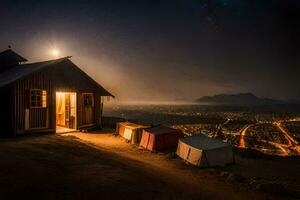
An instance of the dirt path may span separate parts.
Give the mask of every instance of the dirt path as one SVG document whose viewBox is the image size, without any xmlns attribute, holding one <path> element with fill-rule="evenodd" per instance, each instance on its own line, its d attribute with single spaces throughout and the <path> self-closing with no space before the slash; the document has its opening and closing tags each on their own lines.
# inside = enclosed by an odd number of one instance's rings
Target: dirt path
<svg viewBox="0 0 300 200">
<path fill-rule="evenodd" d="M 119 161 L 133 164 L 138 168 L 165 182 L 164 188 L 175 188 L 174 192 L 179 194 L 175 196 L 179 199 L 187 199 L 185 198 L 194 199 L 274 199 L 274 197 L 272 196 L 252 191 L 244 187 L 243 185 L 227 183 L 224 179 L 214 174 L 212 175 L 215 171 L 211 169 L 201 169 L 186 165 L 183 161 L 178 158 L 170 158 L 165 154 L 154 154 L 139 148 L 137 146 L 126 143 L 122 138 L 113 136 L 110 134 L 98 134 L 76 133 L 70 133 L 63 136 L 72 136 L 78 138 L 78 141 L 82 142 L 92 147 L 116 156 L 120 159 Z M 141 177 L 142 181 L 148 181 Z"/>
</svg>

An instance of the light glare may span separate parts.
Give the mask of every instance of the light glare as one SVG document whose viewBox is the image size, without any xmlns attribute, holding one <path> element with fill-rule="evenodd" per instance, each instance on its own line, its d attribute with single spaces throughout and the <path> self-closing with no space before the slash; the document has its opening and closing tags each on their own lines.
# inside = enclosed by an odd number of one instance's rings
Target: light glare
<svg viewBox="0 0 300 200">
<path fill-rule="evenodd" d="M 53 51 L 52 49 L 52 54 L 53 56 L 58 57 L 59 53 L 59 51 L 55 49 Z"/>
</svg>

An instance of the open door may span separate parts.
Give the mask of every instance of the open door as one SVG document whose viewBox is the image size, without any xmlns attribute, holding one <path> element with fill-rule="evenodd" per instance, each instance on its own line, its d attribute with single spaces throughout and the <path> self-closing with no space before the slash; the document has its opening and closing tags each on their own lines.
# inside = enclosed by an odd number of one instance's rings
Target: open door
<svg viewBox="0 0 300 200">
<path fill-rule="evenodd" d="M 73 131 L 77 129 L 76 118 L 76 93 L 66 92 L 56 92 L 56 132 L 59 133 L 68 132 Z"/>
</svg>

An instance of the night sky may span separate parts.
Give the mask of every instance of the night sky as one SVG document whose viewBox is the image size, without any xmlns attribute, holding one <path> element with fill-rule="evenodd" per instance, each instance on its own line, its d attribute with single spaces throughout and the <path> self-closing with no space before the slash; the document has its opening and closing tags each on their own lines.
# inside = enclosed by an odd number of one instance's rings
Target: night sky
<svg viewBox="0 0 300 200">
<path fill-rule="evenodd" d="M 32 62 L 36 61 L 54 59 L 50 52 L 54 49 L 58 49 L 61 57 L 71 55 L 73 61 L 117 97 L 116 100 L 125 101 L 159 101 L 192 100 L 204 95 L 211 95 L 221 93 L 228 93 L 251 92 L 259 96 L 281 99 L 300 99 L 300 0 L 190 0 L 107 1 L 78 1 L 74 0 L 28 1 L 24 0 L 16 1 L 12 0 L 6 1 L 1 0 L 0 11 L 0 50 L 5 50 L 9 44 L 14 50 Z"/>
</svg>

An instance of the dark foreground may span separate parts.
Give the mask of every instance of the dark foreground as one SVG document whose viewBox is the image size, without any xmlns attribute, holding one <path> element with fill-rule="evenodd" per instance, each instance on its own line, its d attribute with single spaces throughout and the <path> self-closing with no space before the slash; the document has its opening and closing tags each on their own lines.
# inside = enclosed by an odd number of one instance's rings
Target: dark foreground
<svg viewBox="0 0 300 200">
<path fill-rule="evenodd" d="M 108 134 L 98 137 L 99 143 L 93 146 L 95 144 L 84 143 L 72 136 L 51 135 L 23 137 L 7 140 L 1 140 L 0 151 L 0 199 L 117 199 L 253 199 L 274 199 L 291 198 L 253 190 L 245 183 L 227 181 L 224 177 L 219 175 L 216 170 L 209 169 L 201 170 L 187 165 L 179 159 L 160 154 L 149 153 L 132 146 Z"/>
</svg>

